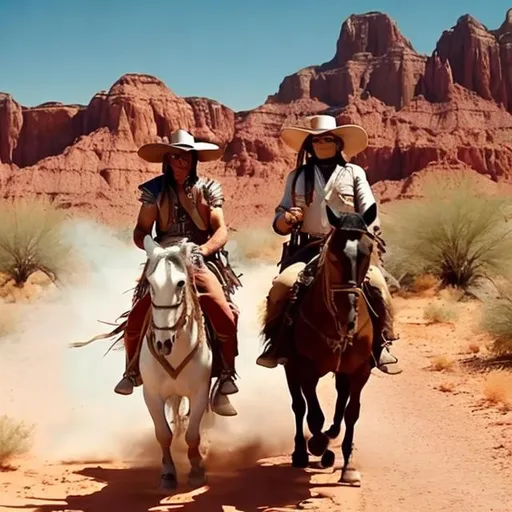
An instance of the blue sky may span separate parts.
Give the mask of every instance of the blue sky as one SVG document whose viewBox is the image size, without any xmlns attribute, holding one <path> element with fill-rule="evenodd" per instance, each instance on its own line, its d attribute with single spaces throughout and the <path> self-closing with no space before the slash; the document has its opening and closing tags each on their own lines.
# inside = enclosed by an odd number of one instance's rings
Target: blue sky
<svg viewBox="0 0 512 512">
<path fill-rule="evenodd" d="M 303 67 L 324 62 L 333 57 L 342 22 L 350 15 L 378 10 L 389 14 L 419 53 L 430 54 L 442 32 L 455 24 L 459 16 L 469 13 L 490 28 L 497 28 L 504 19 L 510 3 L 504 0 L 463 0 L 432 0 L 415 5 L 412 0 L 390 0 L 349 2 L 345 0 L 227 0 L 205 1 L 148 0 L 144 2 L 131 0 L 0 0 L 0 91 L 11 93 L 20 104 L 31 106 L 50 101 L 87 104 L 96 92 L 108 89 L 123 74 L 133 72 L 152 74 L 164 81 L 168 87 L 181 96 L 205 96 L 215 99 L 236 110 L 250 109 L 262 104 L 267 96 L 276 92 L 282 79 Z"/>
</svg>

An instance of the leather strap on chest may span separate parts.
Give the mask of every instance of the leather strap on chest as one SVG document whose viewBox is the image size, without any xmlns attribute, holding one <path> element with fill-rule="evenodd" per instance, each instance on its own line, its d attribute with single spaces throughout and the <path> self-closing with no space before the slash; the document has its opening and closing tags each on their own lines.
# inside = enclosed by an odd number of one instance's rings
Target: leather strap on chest
<svg viewBox="0 0 512 512">
<path fill-rule="evenodd" d="M 208 228 L 208 226 L 203 219 L 200 214 L 196 203 L 196 199 L 195 195 L 191 200 L 182 192 L 180 195 L 179 200 L 183 208 L 197 227 L 199 229 L 202 231 L 206 231 Z"/>
</svg>

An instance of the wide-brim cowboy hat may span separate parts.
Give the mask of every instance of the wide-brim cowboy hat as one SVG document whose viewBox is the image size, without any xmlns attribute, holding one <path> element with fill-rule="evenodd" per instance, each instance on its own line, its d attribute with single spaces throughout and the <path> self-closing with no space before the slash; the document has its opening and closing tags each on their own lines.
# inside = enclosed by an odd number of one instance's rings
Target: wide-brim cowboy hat
<svg viewBox="0 0 512 512">
<path fill-rule="evenodd" d="M 309 135 L 332 134 L 339 137 L 343 140 L 343 154 L 349 159 L 361 152 L 368 146 L 368 134 L 363 128 L 357 125 L 350 124 L 337 126 L 335 117 L 327 115 L 316 115 L 309 118 L 311 128 L 294 126 L 284 127 L 281 132 L 281 137 L 286 144 L 297 152 L 301 150 L 304 142 Z"/>
<path fill-rule="evenodd" d="M 222 155 L 224 150 L 217 145 L 212 143 L 195 141 L 194 137 L 185 130 L 179 129 L 171 134 L 171 141 L 146 144 L 139 148 L 138 155 L 143 159 L 152 163 L 161 163 L 167 153 L 175 153 L 181 151 L 196 151 L 198 155 L 198 160 L 202 162 L 206 162 L 219 159 Z"/>
</svg>

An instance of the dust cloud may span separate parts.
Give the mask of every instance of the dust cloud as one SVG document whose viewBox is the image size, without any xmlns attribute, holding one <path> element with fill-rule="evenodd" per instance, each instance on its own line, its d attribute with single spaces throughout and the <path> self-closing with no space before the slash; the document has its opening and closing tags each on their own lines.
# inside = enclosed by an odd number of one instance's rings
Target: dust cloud
<svg viewBox="0 0 512 512">
<path fill-rule="evenodd" d="M 62 235 L 71 241 L 80 261 L 80 278 L 67 283 L 61 289 L 36 303 L 19 305 L 19 325 L 15 333 L 0 340 L 0 414 L 6 414 L 35 425 L 32 454 L 49 461 L 117 461 L 130 459 L 156 461 L 160 459 L 159 448 L 153 433 L 153 425 L 139 388 L 129 397 L 116 395 L 113 390 L 124 369 L 124 350 L 112 350 L 105 356 L 111 340 L 98 341 L 84 348 L 69 348 L 69 343 L 84 340 L 111 328 L 97 321 L 113 322 L 130 307 L 132 290 L 144 264 L 145 253 L 120 239 L 107 227 L 90 221 L 74 220 Z M 255 361 L 260 350 L 259 327 L 259 309 L 276 270 L 275 263 L 241 261 L 242 249 L 232 242 L 229 247 L 232 263 L 238 273 L 242 273 L 243 288 L 238 290 L 235 300 L 241 310 L 239 329 L 239 355 L 237 362 L 239 393 L 230 398 L 240 414 L 231 418 L 211 417 L 205 421 L 204 444 L 207 448 L 209 464 L 215 467 L 222 461 L 237 460 L 239 464 L 250 463 L 262 457 L 286 453 L 293 442 L 293 423 L 284 373 L 281 368 L 271 370 L 256 366 Z"/>
</svg>

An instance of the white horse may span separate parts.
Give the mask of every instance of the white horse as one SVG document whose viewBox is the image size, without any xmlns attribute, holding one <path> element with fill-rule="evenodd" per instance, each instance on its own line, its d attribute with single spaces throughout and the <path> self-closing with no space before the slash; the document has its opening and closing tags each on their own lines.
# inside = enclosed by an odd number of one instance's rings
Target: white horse
<svg viewBox="0 0 512 512">
<path fill-rule="evenodd" d="M 161 446 L 163 458 L 160 487 L 164 489 L 174 489 L 177 485 L 177 473 L 170 451 L 173 435 L 165 413 L 165 404 L 169 399 L 174 422 L 180 424 L 180 404 L 183 396 L 189 399 L 189 419 L 185 437 L 188 448 L 188 457 L 191 466 L 188 478 L 190 486 L 201 486 L 207 481 L 200 451 L 200 424 L 208 407 L 212 367 L 212 352 L 207 342 L 203 313 L 193 287 L 190 258 L 196 244 L 185 243 L 164 248 L 157 243 L 149 235 L 144 238 L 144 246 L 148 259 L 146 278 L 149 284 L 152 306 L 150 323 L 140 352 L 140 369 L 143 385 L 143 396 L 154 424 L 156 438 Z"/>
</svg>

